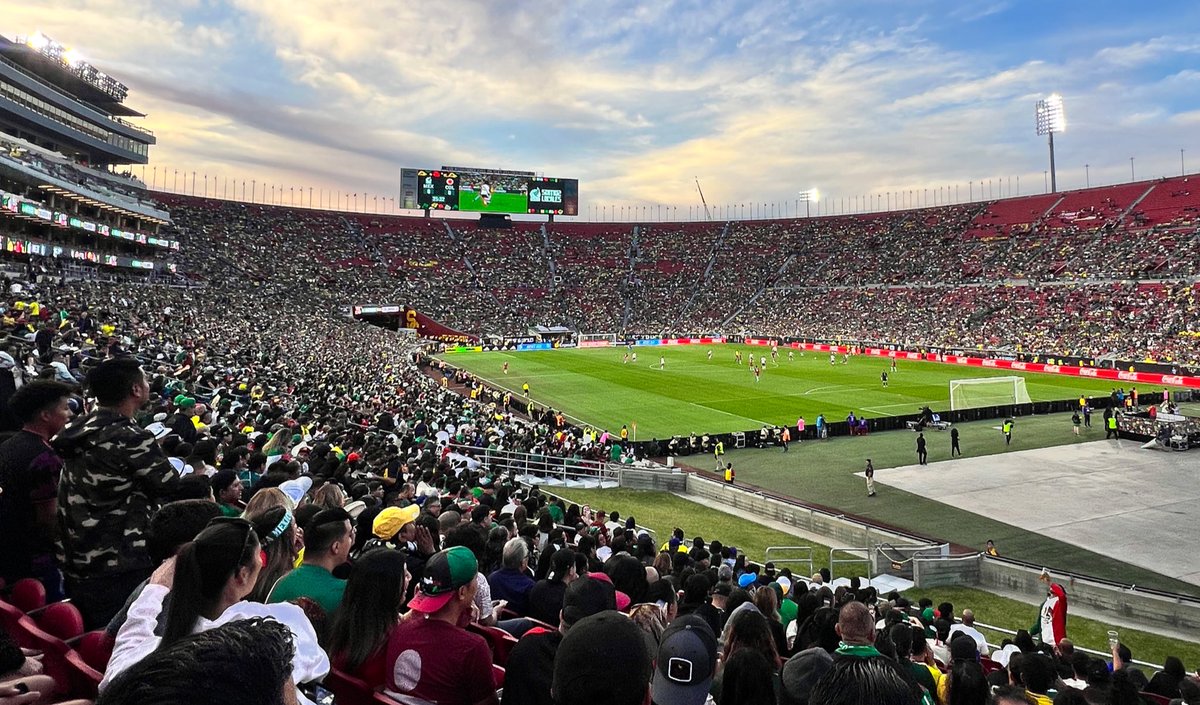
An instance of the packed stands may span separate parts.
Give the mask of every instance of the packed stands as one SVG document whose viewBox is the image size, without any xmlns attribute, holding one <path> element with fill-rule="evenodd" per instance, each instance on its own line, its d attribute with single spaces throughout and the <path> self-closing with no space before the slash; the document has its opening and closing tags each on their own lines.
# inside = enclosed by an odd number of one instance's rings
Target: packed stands
<svg viewBox="0 0 1200 705">
<path fill-rule="evenodd" d="M 720 224 L 519 226 L 500 232 L 439 220 L 362 215 L 164 196 L 181 241 L 182 273 L 164 282 L 131 275 L 67 276 L 53 257 L 8 256 L 3 280 L 2 419 L 16 442 L 37 441 L 36 468 L 56 467 L 61 556 L 46 517 L 31 511 L 34 495 L 5 486 L 1 530 L 0 649 L 10 642 L 43 652 L 44 680 L 29 681 L 61 701 L 151 682 L 155 661 L 220 638 L 292 640 L 294 680 L 302 703 L 316 700 L 315 679 L 347 702 L 449 698 L 397 677 L 403 649 L 421 649 L 488 700 L 495 689 L 536 691 L 556 666 L 529 653 L 538 639 L 555 639 L 560 655 L 595 660 L 580 634 L 620 640 L 620 628 L 564 606 L 623 608 L 633 619 L 622 622 L 670 644 L 672 623 L 710 630 L 725 650 L 713 689 L 720 694 L 748 659 L 737 644 L 759 643 L 768 677 L 809 647 L 832 652 L 871 604 L 886 646 L 907 638 L 934 686 L 912 686 L 934 698 L 939 678 L 963 677 L 965 661 L 1037 696 L 1048 687 L 1034 663 L 1045 657 L 1054 688 L 1126 688 L 1166 698 L 1188 687 L 1170 663 L 1168 678 L 1138 679 L 1126 651 L 1114 650 L 1113 676 L 1102 661 L 1065 661 L 1059 645 L 1022 636 L 972 652 L 947 632 L 957 620 L 952 606 L 909 605 L 904 598 L 771 569 L 712 542 L 688 543 L 682 530 L 662 547 L 627 517 L 625 523 L 517 486 L 472 449 L 510 450 L 565 464 L 624 456 L 619 441 L 567 426 L 552 410 L 529 408 L 421 355 L 420 343 L 337 315 L 350 302 L 369 301 L 410 304 L 472 332 L 518 333 L 536 323 L 639 332 L 717 328 L 906 344 L 1161 359 L 1195 366 L 1200 297 L 1195 226 L 1184 225 L 1186 206 L 1148 227 L 1113 220 L 1100 230 L 1057 225 L 1044 234 L 1032 215 L 1026 232 L 1007 232 L 1005 251 L 969 233 L 991 204 L 839 218 Z M 156 481 L 132 490 L 128 483 L 79 481 L 113 472 L 113 461 Z M 652 657 L 639 633 L 633 646 L 618 651 L 649 675 Z M 164 598 L 209 589 L 219 592 L 201 621 L 192 600 Z M 397 619 L 405 610 L 442 615 L 446 630 L 431 640 L 428 619 Z M 96 492 L 119 508 L 99 518 L 79 508 L 97 505 Z M 177 511 L 170 545 L 153 521 Z M 448 602 L 425 586 L 440 582 L 459 592 Z M 23 456 L 7 445 L 0 479 Z M 90 532 L 98 520 L 122 523 L 122 532 Z M 859 636 L 863 655 L 876 638 L 869 624 Z M 100 428 L 105 447 L 76 443 Z M 124 618 L 108 623 L 144 579 Z M 158 637 L 152 624 L 165 612 L 169 627 Z M 1019 651 L 1024 668 L 1004 670 Z M 210 522 L 219 513 L 250 520 Z M 44 412 L 66 400 L 69 413 Z M 116 572 L 91 556 L 109 555 Z M 261 629 L 263 614 L 282 627 Z"/>
</svg>

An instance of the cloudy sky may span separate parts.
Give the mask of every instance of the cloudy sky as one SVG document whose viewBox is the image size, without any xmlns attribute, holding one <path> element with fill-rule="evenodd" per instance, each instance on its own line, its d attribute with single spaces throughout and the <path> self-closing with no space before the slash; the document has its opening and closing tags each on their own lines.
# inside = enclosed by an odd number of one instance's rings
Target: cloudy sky
<svg viewBox="0 0 1200 705">
<path fill-rule="evenodd" d="M 1042 191 L 1047 147 L 1034 133 L 1033 103 L 1051 91 L 1064 95 L 1069 127 L 1056 141 L 1060 189 L 1130 180 L 1130 156 L 1138 179 L 1180 173 L 1180 148 L 1194 172 L 1200 163 L 1200 3 L 1169 0 L 1147 2 L 878 0 L 607 2 L 402 2 L 395 0 L 32 0 L 7 5 L 0 33 L 10 38 L 40 30 L 131 86 L 129 104 L 149 114 L 143 123 L 158 134 L 146 180 L 177 170 L 210 175 L 210 188 L 229 180 L 396 196 L 400 166 L 435 167 L 445 164 L 513 168 L 581 179 L 581 212 L 587 216 L 610 204 L 695 206 L 697 176 L 710 204 L 793 203 L 798 190 L 819 187 L 826 210 L 845 198 L 942 188 L 963 198 L 991 178 L 995 193 Z"/>
</svg>

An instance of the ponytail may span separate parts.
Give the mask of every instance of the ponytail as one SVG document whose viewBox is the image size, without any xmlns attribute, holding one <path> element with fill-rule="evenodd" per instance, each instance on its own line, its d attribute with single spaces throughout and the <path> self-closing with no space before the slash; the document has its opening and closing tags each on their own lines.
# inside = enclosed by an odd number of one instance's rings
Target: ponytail
<svg viewBox="0 0 1200 705">
<path fill-rule="evenodd" d="M 202 577 L 199 563 L 196 556 L 197 550 L 196 541 L 186 543 L 176 556 L 174 576 L 172 584 L 165 628 L 159 647 L 164 649 L 181 638 L 192 634 L 197 620 L 211 603 L 202 596 L 201 583 Z"/>
<path fill-rule="evenodd" d="M 251 525 L 243 519 L 229 519 L 218 516 L 194 540 L 184 545 L 177 554 L 164 633 L 158 648 L 165 648 L 195 631 L 198 620 L 206 616 L 215 617 L 214 612 L 229 580 L 239 569 L 251 561 L 258 559 L 259 543 Z"/>
</svg>

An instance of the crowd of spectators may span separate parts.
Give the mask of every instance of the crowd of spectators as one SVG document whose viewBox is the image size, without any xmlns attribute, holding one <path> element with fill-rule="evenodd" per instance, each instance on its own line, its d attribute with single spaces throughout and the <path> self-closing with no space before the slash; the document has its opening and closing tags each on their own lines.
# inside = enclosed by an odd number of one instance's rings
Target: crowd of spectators
<svg viewBox="0 0 1200 705">
<path fill-rule="evenodd" d="M 1109 356 L 1131 360 L 1151 359 L 1188 366 L 1200 365 L 1189 335 L 1197 318 L 1195 279 L 1200 271 L 1197 223 L 1175 219 L 1143 227 L 1106 220 L 1098 228 L 1062 221 L 1059 207 L 1053 225 L 1045 218 L 1022 231 L 980 234 L 992 208 L 1006 221 L 1043 217 L 1055 201 L 1034 204 L 1030 215 L 1013 215 L 1010 201 L 867 215 L 776 221 L 634 225 L 552 223 L 545 226 L 517 223 L 509 230 L 497 231 L 458 221 L 359 215 L 183 198 L 169 200 L 185 242 L 183 270 L 204 273 L 225 263 L 258 280 L 339 293 L 340 303 L 394 303 L 413 306 L 454 329 L 473 334 L 526 335 L 532 326 L 565 325 L 584 332 L 671 334 L 735 331 L 978 349 L 995 347 L 1046 355 Z M 826 317 L 828 311 L 848 312 L 849 316 Z"/>
<path fill-rule="evenodd" d="M 315 685 L 335 669 L 405 702 L 477 703 L 495 700 L 496 666 L 506 667 L 504 700 L 527 702 L 719 703 L 1000 702 L 1011 693 L 1041 703 L 1053 685 L 1067 703 L 1078 685 L 1086 702 L 1122 703 L 1129 686 L 1186 697 L 1190 681 L 1172 663 L 1157 685 L 1139 683 L 1119 650 L 1112 676 L 1104 664 L 1071 660 L 1063 645 L 1015 641 L 984 661 L 975 640 L 950 639 L 953 608 L 910 610 L 902 597 L 759 566 L 719 542 L 685 541 L 682 530 L 660 546 L 631 519 L 570 505 L 516 484 L 502 466 L 481 465 L 473 447 L 563 458 L 607 458 L 620 441 L 569 426 L 551 409 L 513 413 L 513 400 L 475 386 L 469 376 L 431 362 L 405 337 L 335 315 L 339 307 L 361 299 L 383 302 L 406 289 L 432 296 L 411 302 L 460 325 L 515 327 L 554 309 L 613 318 L 608 304 L 590 309 L 529 292 L 572 287 L 573 266 L 622 293 L 622 319 L 646 328 L 679 326 L 689 311 L 705 322 L 719 319 L 722 289 L 746 309 L 738 323 L 762 332 L 805 333 L 928 344 L 1055 346 L 1188 358 L 1171 337 L 1195 321 L 1197 289 L 1189 283 L 1006 285 L 962 287 L 829 287 L 783 298 L 774 278 L 792 257 L 838 277 L 877 261 L 853 251 L 853 221 L 683 226 L 591 231 L 601 258 L 577 257 L 558 229 L 518 229 L 511 243 L 489 250 L 486 232 L 409 219 L 386 223 L 323 212 L 179 199 L 172 203 L 188 274 L 175 282 L 70 280 L 28 265 L 21 275 L 0 277 L 0 427 L 11 435 L 0 450 L 0 564 L 6 584 L 35 578 L 53 601 L 69 595 L 90 629 L 105 629 L 115 638 L 99 702 L 200 701 L 207 691 L 178 692 L 180 682 L 257 680 L 236 697 L 271 691 L 283 701 L 320 699 Z M 965 209 L 876 217 L 866 238 L 878 250 L 893 236 L 911 244 L 942 222 L 948 233 L 974 217 Z M 924 277 L 925 265 L 902 264 L 875 281 Z M 732 282 L 740 257 L 763 282 Z M 807 234 L 824 242 L 809 252 L 783 247 Z M 524 296 L 504 317 L 487 306 Z"/>
</svg>

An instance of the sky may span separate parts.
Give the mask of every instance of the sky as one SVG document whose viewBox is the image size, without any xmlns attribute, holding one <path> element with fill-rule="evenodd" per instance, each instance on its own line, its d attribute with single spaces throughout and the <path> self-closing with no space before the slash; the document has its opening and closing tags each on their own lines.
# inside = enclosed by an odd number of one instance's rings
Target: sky
<svg viewBox="0 0 1200 705">
<path fill-rule="evenodd" d="M 1149 2 L 873 0 L 592 2 L 458 1 L 416 3 L 379 0 L 31 0 L 6 6 L 0 33 L 10 38 L 41 31 L 131 87 L 127 104 L 148 114 L 140 123 L 158 136 L 144 178 L 160 186 L 183 188 L 169 173 L 208 175 L 210 196 L 252 180 L 291 192 L 363 193 L 363 203 L 397 196 L 400 167 L 472 166 L 515 169 L 580 179 L 581 215 L 589 219 L 610 218 L 610 207 L 700 213 L 697 179 L 709 206 L 727 213 L 757 202 L 773 214 L 795 213 L 799 190 L 820 189 L 819 211 L 833 212 L 922 201 L 966 200 L 991 179 L 994 196 L 1043 192 L 1048 159 L 1046 140 L 1034 133 L 1034 104 L 1052 91 L 1063 95 L 1068 127 L 1056 140 L 1059 190 L 1131 180 L 1144 179 L 1181 173 L 1200 169 L 1200 3 L 1168 0 Z"/>
</svg>

